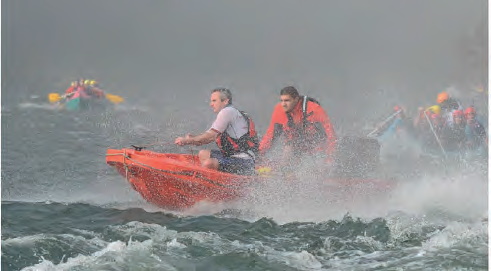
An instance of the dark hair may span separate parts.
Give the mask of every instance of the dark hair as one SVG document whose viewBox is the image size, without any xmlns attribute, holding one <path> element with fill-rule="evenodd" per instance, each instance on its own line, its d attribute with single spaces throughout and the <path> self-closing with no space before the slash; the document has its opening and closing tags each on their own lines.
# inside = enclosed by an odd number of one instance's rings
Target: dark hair
<svg viewBox="0 0 491 271">
<path fill-rule="evenodd" d="M 289 95 L 293 98 L 295 98 L 299 97 L 299 94 L 296 88 L 292 86 L 288 86 L 281 89 L 280 94 L 281 95 Z"/>
<path fill-rule="evenodd" d="M 228 104 L 232 104 L 232 95 L 230 90 L 226 88 L 217 88 L 212 90 L 212 93 L 218 92 L 220 93 L 220 97 L 221 101 L 224 101 L 226 99 L 230 100 Z"/>
</svg>

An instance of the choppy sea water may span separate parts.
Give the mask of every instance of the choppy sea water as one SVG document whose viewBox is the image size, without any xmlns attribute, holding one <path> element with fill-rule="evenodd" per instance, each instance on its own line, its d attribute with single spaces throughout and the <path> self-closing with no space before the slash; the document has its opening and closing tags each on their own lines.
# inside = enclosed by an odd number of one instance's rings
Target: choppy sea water
<svg viewBox="0 0 491 271">
<path fill-rule="evenodd" d="M 325 196 L 314 189 L 316 182 L 307 178 L 300 185 L 277 180 L 257 188 L 254 195 L 227 205 L 205 203 L 185 212 L 172 212 L 157 208 L 145 202 L 116 171 L 105 164 L 105 150 L 110 147 L 117 148 L 154 141 L 154 134 L 173 138 L 172 125 L 164 121 L 158 125 L 148 119 L 143 108 L 120 107 L 104 111 L 67 113 L 42 103 L 25 103 L 3 107 L 2 113 L 2 269 L 7 270 L 463 270 L 488 270 L 487 172 L 474 167 L 456 168 L 449 166 L 440 171 L 419 169 L 410 161 L 391 161 L 388 172 L 397 177 L 398 186 L 385 195 L 371 195 L 370 191 L 348 196 L 335 192 Z M 166 152 L 183 151 L 169 145 L 162 147 Z"/>
</svg>

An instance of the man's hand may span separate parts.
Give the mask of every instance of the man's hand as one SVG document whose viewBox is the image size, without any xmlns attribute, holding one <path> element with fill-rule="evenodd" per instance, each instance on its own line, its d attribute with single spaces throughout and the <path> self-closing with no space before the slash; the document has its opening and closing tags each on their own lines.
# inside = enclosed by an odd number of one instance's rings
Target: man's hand
<svg viewBox="0 0 491 271">
<path fill-rule="evenodd" d="M 190 144 L 191 140 L 191 136 L 192 135 L 188 134 L 184 137 L 180 137 L 176 138 L 175 143 L 176 144 L 180 146 L 182 146 Z"/>
<path fill-rule="evenodd" d="M 184 143 L 184 139 L 183 137 L 179 137 L 175 139 L 175 144 L 179 145 L 180 146 L 186 145 Z"/>
</svg>

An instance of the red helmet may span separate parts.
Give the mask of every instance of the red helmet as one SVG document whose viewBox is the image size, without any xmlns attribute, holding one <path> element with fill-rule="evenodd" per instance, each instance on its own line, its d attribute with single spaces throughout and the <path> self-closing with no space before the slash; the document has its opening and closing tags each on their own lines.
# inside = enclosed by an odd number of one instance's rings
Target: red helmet
<svg viewBox="0 0 491 271">
<path fill-rule="evenodd" d="M 453 111 L 452 115 L 455 117 L 458 116 L 463 117 L 464 113 L 462 110 L 457 110 Z"/>
<path fill-rule="evenodd" d="M 471 106 L 471 107 L 466 108 L 464 112 L 465 115 L 472 114 L 476 114 L 476 112 L 475 108 Z"/>
<path fill-rule="evenodd" d="M 396 112 L 403 109 L 399 106 L 397 104 L 396 107 L 395 105 L 393 109 L 395 113 Z"/>
</svg>

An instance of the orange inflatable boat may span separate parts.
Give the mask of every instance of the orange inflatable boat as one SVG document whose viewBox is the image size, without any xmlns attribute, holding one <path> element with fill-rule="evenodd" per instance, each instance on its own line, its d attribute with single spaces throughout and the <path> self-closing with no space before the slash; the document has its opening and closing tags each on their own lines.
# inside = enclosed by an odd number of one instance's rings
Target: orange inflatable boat
<svg viewBox="0 0 491 271">
<path fill-rule="evenodd" d="M 133 188 L 141 194 L 148 202 L 163 208 L 173 210 L 182 210 L 188 208 L 201 201 L 218 202 L 230 201 L 241 197 L 248 191 L 247 187 L 252 182 L 266 180 L 266 177 L 254 176 L 243 176 L 226 173 L 201 167 L 197 155 L 166 153 L 159 153 L 137 148 L 135 149 L 107 149 L 106 163 L 116 168 L 119 173 L 129 181 Z M 346 196 L 360 196 L 359 192 L 366 193 L 367 191 L 384 193 L 393 186 L 394 182 L 357 176 L 345 176 L 338 177 L 330 176 L 325 181 L 326 189 L 347 192 Z M 344 163 L 341 168 L 349 168 L 350 164 Z"/>
<path fill-rule="evenodd" d="M 240 197 L 245 192 L 244 187 L 255 177 L 236 175 L 200 167 L 198 156 L 187 154 L 159 153 L 146 150 L 124 149 L 108 149 L 106 155 L 106 162 L 117 169 L 119 173 L 127 179 L 135 190 L 141 194 L 146 200 L 160 207 L 177 210 L 188 208 L 201 201 L 219 202 L 232 200 Z"/>
</svg>

